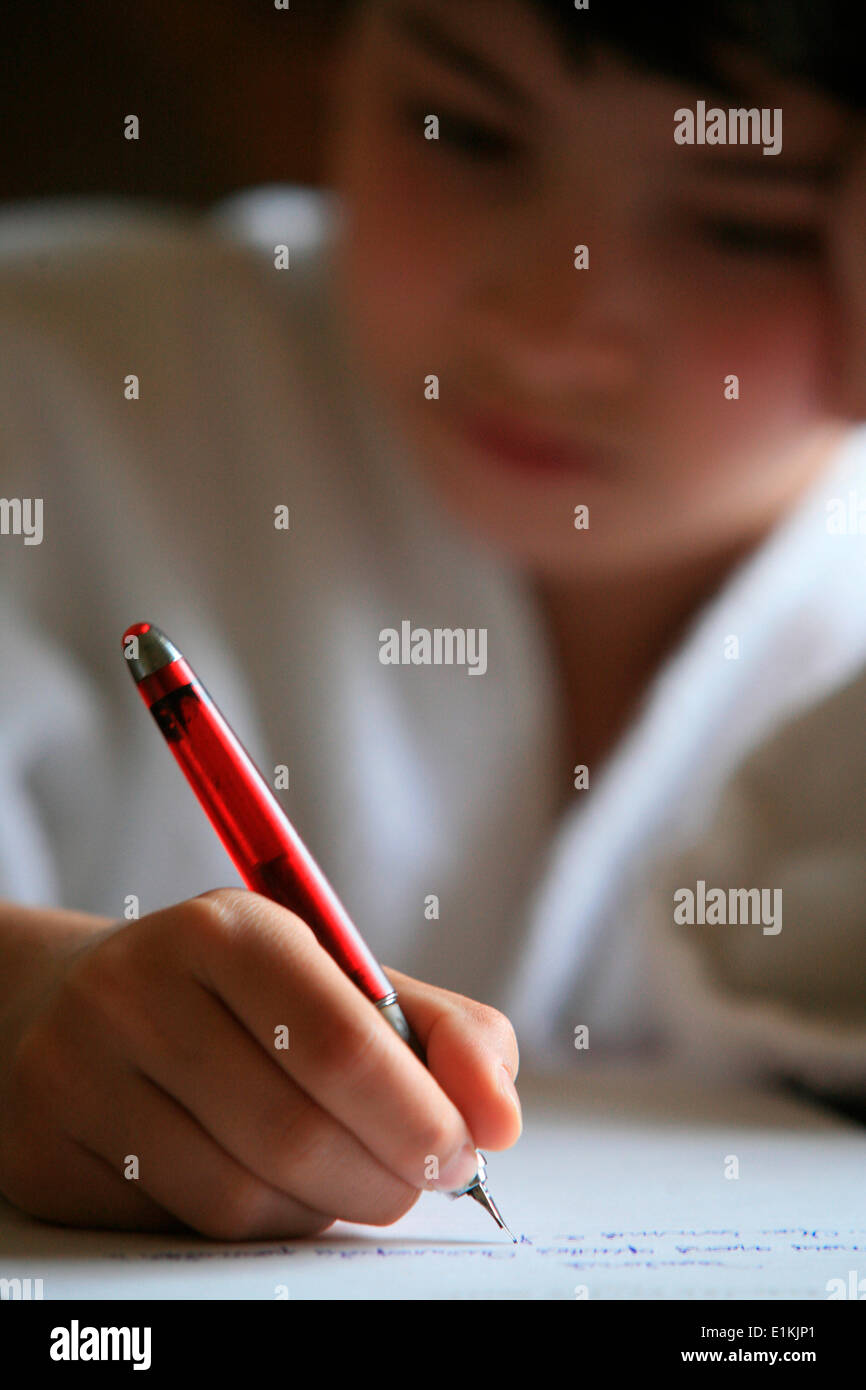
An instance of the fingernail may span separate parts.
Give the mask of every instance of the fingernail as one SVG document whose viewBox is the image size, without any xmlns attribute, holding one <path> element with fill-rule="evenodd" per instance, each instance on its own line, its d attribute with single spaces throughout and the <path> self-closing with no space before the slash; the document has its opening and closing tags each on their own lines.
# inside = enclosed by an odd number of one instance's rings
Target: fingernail
<svg viewBox="0 0 866 1390">
<path fill-rule="evenodd" d="M 499 1069 L 499 1087 L 501 1094 L 507 1098 L 514 1106 L 522 1124 L 522 1109 L 517 1091 L 509 1070 L 503 1062 Z"/>
<path fill-rule="evenodd" d="M 454 1191 L 467 1185 L 476 1174 L 478 1165 L 476 1150 L 471 1144 L 467 1144 L 440 1171 L 439 1177 L 434 1184 L 436 1188 L 446 1191 Z"/>
</svg>

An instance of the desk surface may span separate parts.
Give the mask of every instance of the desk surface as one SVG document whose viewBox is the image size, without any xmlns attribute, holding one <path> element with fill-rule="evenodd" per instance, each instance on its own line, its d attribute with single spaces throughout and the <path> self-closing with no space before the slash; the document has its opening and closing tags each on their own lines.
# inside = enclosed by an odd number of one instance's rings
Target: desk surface
<svg viewBox="0 0 866 1390">
<path fill-rule="evenodd" d="M 521 1243 L 514 1247 L 476 1203 L 425 1193 L 402 1221 L 385 1229 L 338 1224 L 314 1240 L 220 1244 L 201 1238 L 71 1230 L 31 1220 L 0 1201 L 0 1278 L 41 1279 L 43 1298 L 248 1299 L 544 1299 L 787 1298 L 823 1300 L 858 1268 L 866 1275 L 866 1130 L 819 1107 L 775 1094 L 716 1088 L 650 1071 L 585 1065 L 581 1059 L 572 1075 L 519 1079 L 525 1119 L 524 1134 L 511 1152 L 488 1155 L 490 1188 Z"/>
</svg>

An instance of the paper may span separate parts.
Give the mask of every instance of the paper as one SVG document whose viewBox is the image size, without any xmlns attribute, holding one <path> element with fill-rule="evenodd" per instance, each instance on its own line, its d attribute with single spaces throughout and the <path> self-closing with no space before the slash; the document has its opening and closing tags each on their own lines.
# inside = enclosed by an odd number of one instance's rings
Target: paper
<svg viewBox="0 0 866 1390">
<path fill-rule="evenodd" d="M 4 1203 L 0 1209 L 0 1278 L 40 1280 L 43 1298 L 261 1299 L 717 1299 L 866 1297 L 866 1130 L 823 1109 L 760 1092 L 720 1090 L 615 1068 L 586 1070 L 578 1061 L 573 1074 L 545 1081 L 520 1079 L 525 1131 L 513 1151 L 488 1155 L 490 1190 L 521 1243 L 513 1245 L 476 1202 L 426 1193 L 400 1222 L 384 1229 L 339 1224 L 313 1241 L 278 1240 L 228 1245 L 195 1238 L 71 1230 L 29 1220 Z"/>
</svg>

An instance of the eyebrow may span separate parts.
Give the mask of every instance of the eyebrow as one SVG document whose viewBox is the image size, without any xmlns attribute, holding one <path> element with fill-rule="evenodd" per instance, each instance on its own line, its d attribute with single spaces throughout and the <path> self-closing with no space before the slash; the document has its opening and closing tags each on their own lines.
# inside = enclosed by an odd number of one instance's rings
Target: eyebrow
<svg viewBox="0 0 866 1390">
<path fill-rule="evenodd" d="M 406 6 L 385 11 L 387 20 L 397 32 L 413 41 L 441 60 L 454 66 L 466 76 L 485 85 L 501 100 L 526 113 L 538 113 L 539 105 L 527 92 L 476 50 L 457 39 L 428 15 Z M 696 161 L 709 172 L 735 177 L 769 177 L 778 184 L 787 182 L 824 188 L 831 187 L 839 176 L 845 159 L 837 155 L 824 160 L 806 159 L 781 165 L 773 160 L 760 164 L 744 161 L 727 163 L 711 156 Z M 708 85 L 707 97 L 749 107 L 754 106 L 754 93 L 729 77 L 715 74 Z"/>
<path fill-rule="evenodd" d="M 526 113 L 538 111 L 538 105 L 533 98 L 498 67 L 472 48 L 454 37 L 428 16 L 410 8 L 401 8 L 388 11 L 388 20 L 397 31 L 426 49 L 430 53 L 455 67 L 466 76 L 484 85 L 502 101 Z"/>
<path fill-rule="evenodd" d="M 708 171 L 734 177 L 753 177 L 766 178 L 777 185 L 790 183 L 822 189 L 832 188 L 846 167 L 848 147 L 852 140 L 849 135 L 849 141 L 824 157 L 805 157 L 784 162 L 777 159 L 765 160 L 759 164 L 752 161 L 725 160 L 701 153 L 696 158 L 697 165 Z M 748 88 L 726 74 L 713 73 L 706 95 L 708 105 L 713 101 L 739 108 L 760 109 L 760 96 L 754 88 Z"/>
</svg>

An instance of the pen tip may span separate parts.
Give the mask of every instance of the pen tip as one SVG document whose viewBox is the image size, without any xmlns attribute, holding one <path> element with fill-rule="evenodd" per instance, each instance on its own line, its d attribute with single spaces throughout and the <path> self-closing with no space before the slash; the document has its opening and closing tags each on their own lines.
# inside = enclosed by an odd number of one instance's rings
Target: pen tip
<svg viewBox="0 0 866 1390">
<path fill-rule="evenodd" d="M 470 1190 L 469 1194 L 486 1209 L 496 1222 L 499 1227 L 509 1235 L 514 1243 L 518 1243 L 517 1238 L 506 1225 L 493 1199 L 482 1182 Z"/>
</svg>

